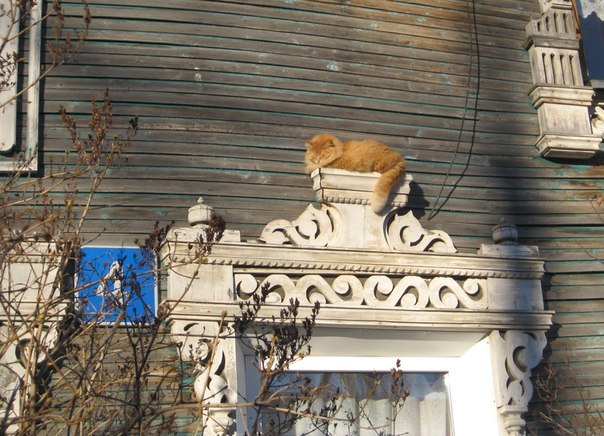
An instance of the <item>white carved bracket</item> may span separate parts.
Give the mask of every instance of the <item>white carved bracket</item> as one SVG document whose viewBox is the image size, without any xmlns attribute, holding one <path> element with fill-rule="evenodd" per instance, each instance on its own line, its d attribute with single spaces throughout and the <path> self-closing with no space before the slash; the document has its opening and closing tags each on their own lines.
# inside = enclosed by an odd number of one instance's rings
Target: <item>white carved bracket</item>
<svg viewBox="0 0 604 436">
<path fill-rule="evenodd" d="M 526 422 L 521 416 L 528 411 L 528 406 L 533 394 L 533 387 L 531 379 L 531 370 L 538 365 L 542 358 L 542 354 L 547 342 L 544 331 L 522 331 L 510 330 L 505 332 L 493 331 L 489 337 L 491 346 L 496 392 L 496 401 L 502 423 L 509 435 L 524 435 Z"/>
<path fill-rule="evenodd" d="M 594 112 L 591 119 L 592 129 L 593 133 L 598 136 L 604 138 L 604 106 L 594 106 Z"/>
<path fill-rule="evenodd" d="M 195 379 L 193 383 L 194 392 L 197 399 L 205 404 L 235 404 L 236 398 L 236 393 L 230 383 L 229 372 L 234 373 L 228 362 L 234 362 L 234 349 L 233 340 L 226 331 L 220 331 L 220 322 L 212 322 L 190 321 L 180 319 L 171 321 L 172 340 L 179 346 L 182 359 L 194 364 Z M 202 418 L 204 422 L 204 428 L 212 434 L 226 434 L 233 424 L 233 417 L 228 408 L 214 408 L 210 407 Z"/>
<path fill-rule="evenodd" d="M 0 328 L 0 342 L 5 348 L 1 358 L 1 367 L 4 372 L 3 378 L 10 381 L 5 385 L 0 387 L 0 395 L 5 399 L 14 399 L 11 405 L 4 403 L 0 410 L 3 414 L 7 413 L 12 416 L 18 416 L 21 409 L 21 396 L 24 392 L 26 397 L 30 397 L 30 392 L 37 390 L 34 385 L 33 374 L 27 372 L 27 368 L 32 367 L 27 363 L 30 359 L 35 360 L 37 364 L 42 364 L 49 358 L 49 354 L 55 348 L 58 338 L 57 322 L 50 322 L 36 326 L 42 331 L 28 330 L 26 324 L 9 327 L 6 324 Z M 32 341 L 38 342 L 32 349 Z M 9 406 L 11 410 L 6 410 Z"/>
</svg>

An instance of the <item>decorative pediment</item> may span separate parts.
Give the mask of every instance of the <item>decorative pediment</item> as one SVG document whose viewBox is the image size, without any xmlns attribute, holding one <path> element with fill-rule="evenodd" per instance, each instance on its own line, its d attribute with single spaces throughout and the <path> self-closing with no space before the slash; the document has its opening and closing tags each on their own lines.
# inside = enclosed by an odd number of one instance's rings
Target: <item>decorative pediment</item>
<svg viewBox="0 0 604 436">
<path fill-rule="evenodd" d="M 404 180 L 395 186 L 390 195 L 389 202 L 390 208 L 382 214 L 375 214 L 368 204 L 379 173 L 356 173 L 343 170 L 327 168 L 315 170 L 311 175 L 316 196 L 321 203 L 319 207 L 309 205 L 296 220 L 290 221 L 281 219 L 270 222 L 264 229 L 258 240 L 263 243 L 279 245 L 283 244 L 304 247 L 377 248 L 392 251 L 423 251 L 453 253 L 457 252 L 449 235 L 441 231 L 424 229 L 410 210 L 402 211 L 406 204 L 410 190 L 411 175 L 407 174 Z"/>
</svg>

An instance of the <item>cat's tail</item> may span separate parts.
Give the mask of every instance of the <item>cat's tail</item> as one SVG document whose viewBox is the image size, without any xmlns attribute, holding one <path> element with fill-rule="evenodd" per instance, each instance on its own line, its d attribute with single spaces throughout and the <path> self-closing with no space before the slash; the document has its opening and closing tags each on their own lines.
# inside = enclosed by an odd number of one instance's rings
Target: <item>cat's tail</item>
<svg viewBox="0 0 604 436">
<path fill-rule="evenodd" d="M 401 161 L 396 163 L 393 167 L 383 173 L 382 173 L 375 186 L 371 198 L 370 202 L 372 210 L 376 213 L 378 213 L 383 210 L 387 202 L 390 192 L 399 179 L 405 175 L 405 162 Z"/>
</svg>

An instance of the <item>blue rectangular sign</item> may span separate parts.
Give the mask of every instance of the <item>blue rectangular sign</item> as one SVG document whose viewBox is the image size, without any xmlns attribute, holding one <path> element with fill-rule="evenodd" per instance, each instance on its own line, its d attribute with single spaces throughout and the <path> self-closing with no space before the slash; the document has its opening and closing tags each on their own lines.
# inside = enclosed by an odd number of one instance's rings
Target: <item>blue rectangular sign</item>
<svg viewBox="0 0 604 436">
<path fill-rule="evenodd" d="M 81 252 L 81 259 L 78 267 L 77 282 L 79 291 L 78 298 L 84 319 L 88 321 L 95 321 L 107 323 L 115 323 L 119 317 L 121 323 L 130 323 L 139 321 L 148 322 L 152 321 L 156 313 L 157 301 L 155 265 L 155 260 L 153 254 L 150 250 L 143 250 L 137 247 L 82 247 Z"/>
</svg>

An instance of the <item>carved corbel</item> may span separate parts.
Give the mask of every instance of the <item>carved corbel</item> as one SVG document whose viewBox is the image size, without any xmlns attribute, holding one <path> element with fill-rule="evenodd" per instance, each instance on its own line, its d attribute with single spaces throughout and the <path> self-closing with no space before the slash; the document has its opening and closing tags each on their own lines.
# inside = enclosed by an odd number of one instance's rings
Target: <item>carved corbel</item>
<svg viewBox="0 0 604 436">
<path fill-rule="evenodd" d="M 594 107 L 594 110 L 591 119 L 592 130 L 594 134 L 604 139 L 604 106 L 598 105 Z"/>
<path fill-rule="evenodd" d="M 236 398 L 236 391 L 233 387 L 235 378 L 234 366 L 235 356 L 235 345 L 223 323 L 218 321 L 197 321 L 173 320 L 171 324 L 172 338 L 179 348 L 182 360 L 192 363 L 195 379 L 192 386 L 196 399 L 205 406 L 206 413 L 203 418 L 203 428 L 211 434 L 228 434 L 234 423 L 234 412 L 227 404 L 235 404 Z"/>
<path fill-rule="evenodd" d="M 58 327 L 56 322 L 50 322 L 38 326 L 33 330 L 27 330 L 24 324 L 12 328 L 5 324 L 0 331 L 0 343 L 4 344 L 4 352 L 0 360 L 0 395 L 3 400 L 0 409 L 1 414 L 14 418 L 19 417 L 22 407 L 22 400 L 29 401 L 34 393 L 38 391 L 39 386 L 36 382 L 33 371 L 34 367 L 43 365 L 56 350 L 55 348 L 59 335 Z M 9 434 L 14 430 L 9 426 Z M 32 347 L 32 342 L 38 343 Z"/>
<path fill-rule="evenodd" d="M 54 354 L 56 358 L 61 319 L 65 314 L 66 302 L 60 301 L 56 285 L 60 279 L 60 257 L 54 244 L 29 240 L 20 245 L 20 250 L 9 253 L 10 260 L 6 260 L 0 273 L 0 285 L 5 304 L 0 305 L 0 341 L 3 351 L 0 356 L 0 413 L 11 418 L 18 418 L 25 402 L 32 400 L 32 396 L 39 392 L 39 386 L 36 374 Z"/>
<path fill-rule="evenodd" d="M 489 336 L 495 381 L 496 405 L 499 413 L 501 425 L 510 436 L 521 436 L 525 434 L 526 423 L 522 415 L 528 411 L 528 406 L 533 394 L 533 387 L 531 379 L 531 370 L 538 365 L 542 358 L 542 354 L 547 342 L 544 331 L 524 331 L 510 330 L 506 331 L 493 331 Z"/>
</svg>

